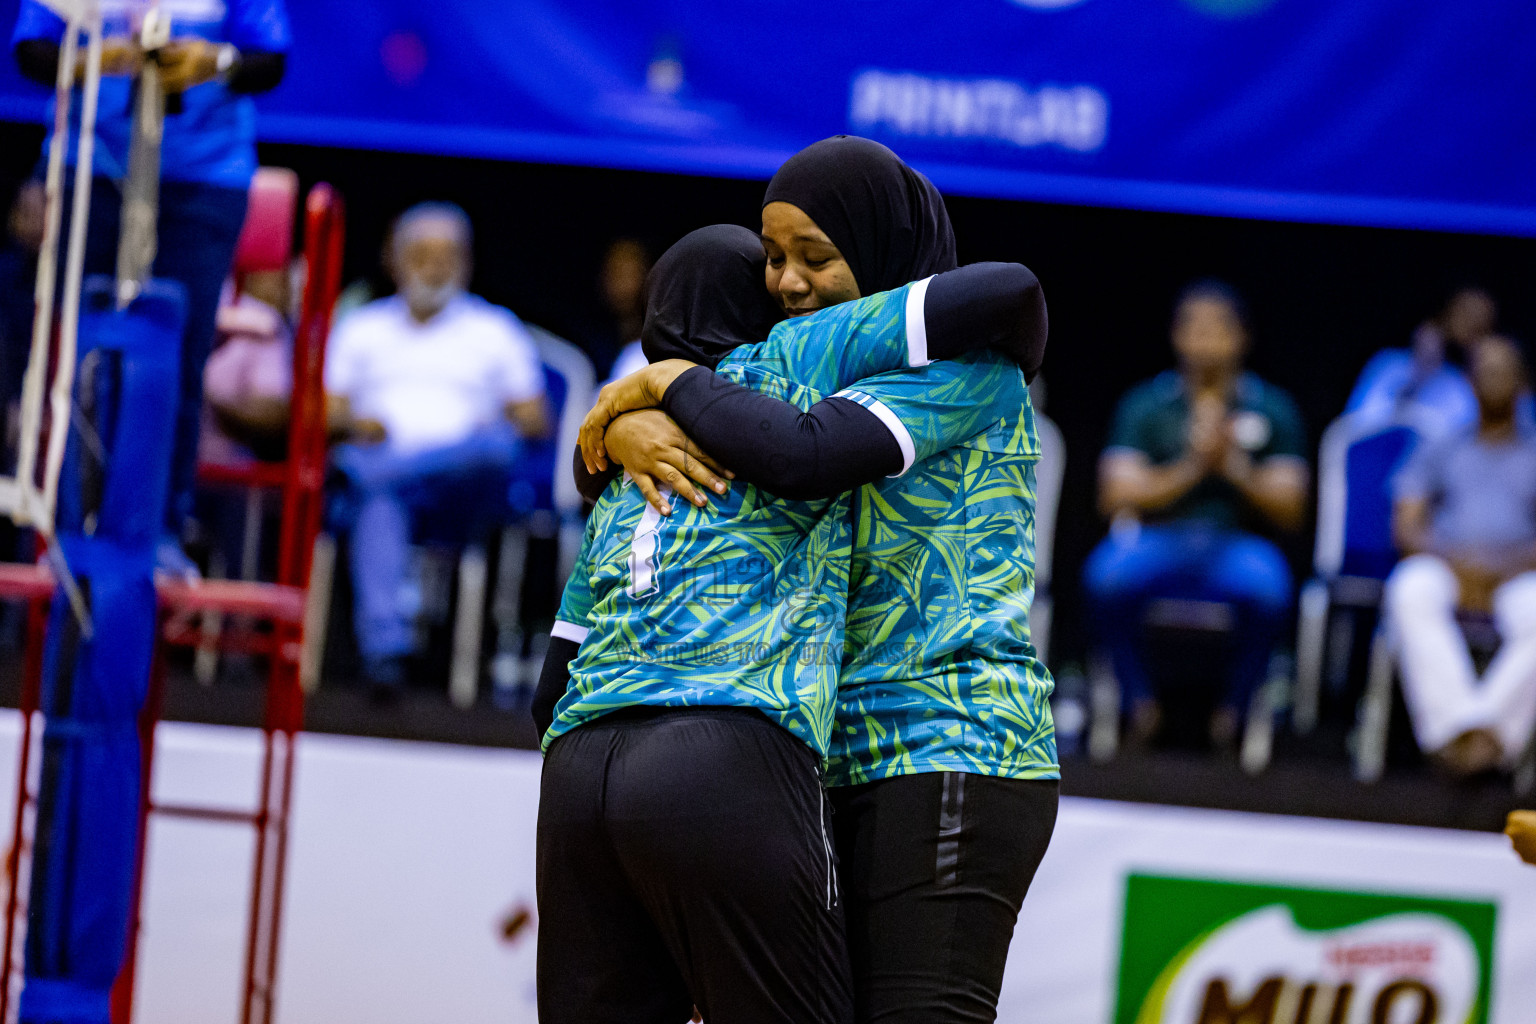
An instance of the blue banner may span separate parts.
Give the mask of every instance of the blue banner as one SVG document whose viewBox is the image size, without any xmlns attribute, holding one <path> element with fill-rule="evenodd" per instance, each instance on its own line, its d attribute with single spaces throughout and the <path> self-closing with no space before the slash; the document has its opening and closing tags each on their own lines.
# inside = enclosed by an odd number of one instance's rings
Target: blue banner
<svg viewBox="0 0 1536 1024">
<path fill-rule="evenodd" d="M 787 154 L 818 138 L 846 131 L 885 140 L 948 192 L 1240 216 L 1536 235 L 1536 5 L 1527 0 L 1349 0 L 827 0 L 803 5 L 697 0 L 372 0 L 368 4 L 290 0 L 296 43 L 286 84 L 261 101 L 260 135 L 269 140 L 745 177 L 767 177 Z M 0 79 L 0 116 L 38 118 L 43 96 L 6 68 Z M 0 0 L 0 17 L 9 17 L 16 0 Z"/>
</svg>

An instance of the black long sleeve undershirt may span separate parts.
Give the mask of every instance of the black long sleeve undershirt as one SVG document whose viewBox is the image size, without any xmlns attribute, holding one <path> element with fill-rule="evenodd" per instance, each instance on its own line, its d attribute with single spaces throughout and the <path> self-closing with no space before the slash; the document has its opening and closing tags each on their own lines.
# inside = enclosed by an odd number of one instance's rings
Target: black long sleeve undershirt
<svg viewBox="0 0 1536 1024">
<path fill-rule="evenodd" d="M 249 50 L 241 53 L 226 80 L 227 87 L 232 93 L 247 94 L 263 93 L 277 86 L 285 75 L 287 57 L 281 53 L 257 50 Z M 24 77 L 44 86 L 53 87 L 57 80 L 60 47 L 58 43 L 48 39 L 27 39 L 17 42 L 13 51 L 16 62 Z"/>
<path fill-rule="evenodd" d="M 570 676 L 569 665 L 579 651 L 579 643 L 570 639 L 559 637 L 552 637 L 547 648 L 545 659 L 530 707 L 531 714 L 540 739 L 547 732 L 554 719 L 554 708 L 567 689 Z"/>
<path fill-rule="evenodd" d="M 756 484 L 780 498 L 802 500 L 830 497 L 901 471 L 903 454 L 890 429 L 872 412 L 847 398 L 826 398 L 803 413 L 794 405 L 738 385 L 700 366 L 686 371 L 668 389 L 662 408 L 719 463 L 731 468 L 741 480 Z"/>
<path fill-rule="evenodd" d="M 742 478 L 780 497 L 801 500 L 830 497 L 900 471 L 903 456 L 891 432 L 872 412 L 846 399 L 828 398 L 804 412 L 789 403 L 755 392 L 700 367 L 685 372 L 667 389 L 662 407 L 714 458 Z M 929 282 L 923 306 L 928 358 L 949 358 L 987 348 L 1010 356 L 1031 379 L 1042 363 L 1049 322 L 1042 290 L 1034 274 L 1020 264 L 980 263 L 937 275 Z M 573 462 L 578 489 L 594 502 L 619 471 L 588 474 L 578 452 Z"/>
<path fill-rule="evenodd" d="M 741 477 L 782 498 L 805 499 L 833 496 L 899 471 L 904 461 L 900 449 L 889 429 L 865 407 L 846 399 L 828 398 L 802 413 L 797 407 L 725 380 L 703 366 L 682 373 L 666 391 L 662 405 L 687 433 Z M 1031 379 L 1043 359 L 1048 324 L 1043 296 L 1034 274 L 1018 264 L 979 264 L 933 277 L 924 300 L 924 316 L 929 358 L 948 358 L 988 347 L 1011 356 Z M 580 648 L 574 641 L 552 638 L 531 708 L 541 738 L 553 721 L 553 709 L 569 684 L 569 665 Z M 616 467 L 599 474 L 588 474 L 578 449 L 573 460 L 579 490 L 593 502 L 621 470 Z"/>
<path fill-rule="evenodd" d="M 667 390 L 662 407 L 712 457 L 744 479 L 780 497 L 803 500 L 830 497 L 902 470 L 902 453 L 890 431 L 873 413 L 851 400 L 829 397 L 803 413 L 790 403 L 750 390 L 701 367 L 684 372 Z M 1013 357 L 1030 378 L 1042 362 L 1048 325 L 1044 299 L 1034 274 L 1019 264 L 986 263 L 939 274 L 930 281 L 923 305 L 929 359 L 949 358 L 985 348 Z"/>
</svg>

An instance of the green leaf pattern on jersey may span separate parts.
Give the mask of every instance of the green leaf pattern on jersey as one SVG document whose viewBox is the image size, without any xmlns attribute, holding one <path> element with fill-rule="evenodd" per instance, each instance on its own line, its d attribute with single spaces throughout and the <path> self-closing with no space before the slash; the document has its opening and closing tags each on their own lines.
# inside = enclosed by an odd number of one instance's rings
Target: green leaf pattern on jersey
<svg viewBox="0 0 1536 1024">
<path fill-rule="evenodd" d="M 896 411 L 913 435 L 919 461 L 905 476 L 862 487 L 854 496 L 855 530 L 844 653 L 835 730 L 828 768 L 831 784 L 853 784 L 901 775 L 948 770 L 1026 779 L 1060 777 L 1048 699 L 1054 684 L 1030 641 L 1028 618 L 1034 585 L 1035 469 L 1039 451 L 1029 400 L 1016 398 L 1022 386 L 999 367 L 991 387 L 957 379 L 905 402 L 903 393 L 863 388 Z M 927 454 L 954 425 L 942 422 L 994 397 L 1011 412 L 962 446 Z"/>
<path fill-rule="evenodd" d="M 780 500 L 739 481 L 705 511 L 679 501 L 671 518 L 650 512 L 634 484 L 616 480 L 593 510 L 579 563 L 583 568 L 568 582 L 559 618 L 590 628 L 571 669 L 571 682 L 544 742 L 601 715 L 631 706 L 754 706 L 825 756 L 830 741 L 847 597 L 851 536 L 849 496 L 806 502 Z M 716 370 L 722 376 L 806 409 L 848 383 L 906 365 L 905 287 L 779 324 L 765 342 L 735 350 Z M 655 591 L 635 596 L 636 559 L 653 552 Z"/>
</svg>

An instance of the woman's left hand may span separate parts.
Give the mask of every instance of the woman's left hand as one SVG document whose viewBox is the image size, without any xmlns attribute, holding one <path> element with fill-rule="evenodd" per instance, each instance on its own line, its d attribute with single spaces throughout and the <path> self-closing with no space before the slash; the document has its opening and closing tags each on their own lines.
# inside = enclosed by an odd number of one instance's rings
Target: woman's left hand
<svg viewBox="0 0 1536 1024">
<path fill-rule="evenodd" d="M 609 433 L 609 441 L 615 457 L 625 468 L 648 502 L 663 515 L 670 515 L 673 507 L 662 492 L 662 486 L 668 487 L 679 497 L 703 508 L 708 502 L 701 488 L 723 495 L 729 487 L 723 478 L 733 476 L 697 448 L 676 423 L 662 411 L 651 409 L 628 413 L 614 423 Z"/>
<path fill-rule="evenodd" d="M 661 360 L 605 386 L 600 390 L 596 403 L 581 425 L 578 440 L 588 471 L 595 474 L 607 468 L 608 462 L 604 436 L 609 423 L 623 413 L 659 406 L 668 387 L 679 375 L 698 364 L 680 359 Z"/>
</svg>

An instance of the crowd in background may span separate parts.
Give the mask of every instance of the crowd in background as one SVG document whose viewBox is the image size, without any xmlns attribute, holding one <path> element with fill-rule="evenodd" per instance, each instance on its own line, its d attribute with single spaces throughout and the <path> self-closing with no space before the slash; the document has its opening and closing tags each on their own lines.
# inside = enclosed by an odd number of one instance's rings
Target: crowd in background
<svg viewBox="0 0 1536 1024">
<path fill-rule="evenodd" d="M 1186 644 L 1155 673 L 1149 671 L 1150 632 L 1221 633 L 1229 641 L 1213 657 L 1221 666 L 1206 728 L 1213 747 L 1232 750 L 1292 617 L 1295 586 L 1276 540 L 1305 526 L 1310 478 L 1307 432 L 1291 396 L 1242 369 L 1249 338 L 1244 301 L 1225 284 L 1199 281 L 1177 299 L 1171 332 L 1177 367 L 1135 388 L 1121 400 L 1099 462 L 1099 504 L 1111 531 L 1083 568 L 1096 642 L 1107 654 L 1133 743 L 1147 743 L 1162 730 L 1165 701 L 1188 701 L 1197 670 Z M 1379 528 L 1402 559 L 1384 580 L 1382 625 L 1420 748 L 1451 774 L 1465 776 L 1515 767 L 1536 739 L 1536 453 L 1536 429 L 1525 359 L 1519 344 L 1497 333 L 1497 303 L 1484 290 L 1466 286 L 1414 332 L 1410 348 L 1384 350 L 1371 359 L 1355 385 L 1341 424 L 1356 444 L 1394 431 L 1408 434 L 1401 459 L 1385 482 L 1392 512 Z M 1331 500 L 1348 501 L 1358 484 L 1346 464 Z M 1481 672 L 1474 660 L 1478 628 L 1490 637 Z"/>
<path fill-rule="evenodd" d="M 1109 533 L 1081 568 L 1095 663 L 1116 684 L 1127 742 L 1157 743 L 1170 710 L 1198 709 L 1208 744 L 1229 751 L 1240 742 L 1251 703 L 1290 640 L 1296 586 L 1279 542 L 1305 528 L 1314 498 L 1314 439 L 1324 424 L 1305 424 L 1291 396 L 1244 368 L 1251 336 L 1244 297 L 1224 282 L 1202 279 L 1171 297 L 1174 367 L 1125 393 L 1110 423 L 1098 468 L 1098 504 Z M 475 508 L 489 521 L 504 513 L 512 482 L 564 470 L 549 453 L 552 423 L 536 339 L 514 314 L 469 294 L 473 227 L 458 207 L 431 202 L 404 212 L 386 239 L 383 261 L 395 291 L 384 295 L 359 280 L 338 303 L 326 375 L 335 468 L 330 526 L 350 538 L 353 620 L 363 679 L 382 697 L 400 692 L 420 654 L 421 589 L 409 551 L 422 536 L 463 543 Z M 1381 604 L 1419 746 L 1450 773 L 1471 774 L 1513 766 L 1536 728 L 1536 423 L 1521 347 L 1498 333 L 1497 302 L 1478 287 L 1458 289 L 1414 331 L 1407 346 L 1379 351 L 1365 366 L 1342 412 L 1360 433 L 1407 424 L 1416 440 L 1391 482 L 1393 542 L 1404 558 L 1386 580 Z M 287 419 L 297 266 L 292 271 L 251 274 L 227 284 L 217 314 L 217 344 L 203 371 L 202 461 L 280 458 Z M 608 245 L 578 341 L 601 377 L 618 377 L 644 364 L 638 342 L 649 253 L 633 238 Z M 0 267 L 0 379 L 12 409 L 26 355 L 42 196 L 29 184 L 14 197 Z M 229 506 L 204 497 L 198 505 L 203 567 L 233 564 Z M 1225 638 L 1213 648 L 1180 640 L 1213 633 Z M 1494 640 L 1479 648 L 1477 627 Z"/>
</svg>

